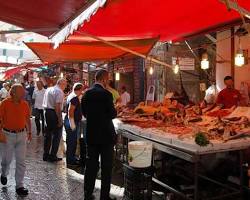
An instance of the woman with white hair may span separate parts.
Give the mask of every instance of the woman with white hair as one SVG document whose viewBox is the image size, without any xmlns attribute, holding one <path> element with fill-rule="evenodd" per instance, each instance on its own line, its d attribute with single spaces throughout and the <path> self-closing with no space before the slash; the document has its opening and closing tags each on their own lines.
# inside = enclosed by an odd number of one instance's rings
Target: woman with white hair
<svg viewBox="0 0 250 200">
<path fill-rule="evenodd" d="M 73 87 L 73 91 L 71 92 L 67 98 L 66 105 L 66 114 L 64 122 L 65 129 L 66 131 L 66 142 L 67 146 L 66 155 L 66 159 L 67 165 L 79 165 L 78 160 L 75 155 L 77 146 L 77 140 L 80 130 L 80 124 L 82 117 L 81 107 L 79 97 L 80 97 L 82 93 L 84 88 L 83 84 L 79 83 L 75 83 Z"/>
</svg>

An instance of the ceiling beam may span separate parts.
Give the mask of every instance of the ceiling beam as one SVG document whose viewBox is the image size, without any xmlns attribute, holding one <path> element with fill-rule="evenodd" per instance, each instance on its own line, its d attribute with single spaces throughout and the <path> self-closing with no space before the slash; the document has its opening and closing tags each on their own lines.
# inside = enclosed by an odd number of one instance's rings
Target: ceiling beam
<svg viewBox="0 0 250 200">
<path fill-rule="evenodd" d="M 205 34 L 206 37 L 214 43 L 217 43 L 217 39 L 210 34 Z"/>
<path fill-rule="evenodd" d="M 250 19 L 250 11 L 247 10 L 239 5 L 235 2 L 234 2 L 231 0 L 218 0 L 223 3 L 227 6 L 228 10 L 232 9 L 240 13 L 249 19 Z"/>
<path fill-rule="evenodd" d="M 7 34 L 15 34 L 19 33 L 32 32 L 38 33 L 41 32 L 52 32 L 57 31 L 60 29 L 58 28 L 40 28 L 36 29 L 22 29 L 10 30 L 6 30 L 0 31 L 0 35 Z"/>
</svg>

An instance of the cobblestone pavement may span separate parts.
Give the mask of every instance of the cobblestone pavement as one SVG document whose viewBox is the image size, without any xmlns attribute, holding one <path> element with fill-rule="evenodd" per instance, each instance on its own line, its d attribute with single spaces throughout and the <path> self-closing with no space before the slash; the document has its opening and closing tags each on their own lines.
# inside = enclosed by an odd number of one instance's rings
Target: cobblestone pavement
<svg viewBox="0 0 250 200">
<path fill-rule="evenodd" d="M 7 187 L 0 186 L 0 200 L 16 200 L 14 199 L 34 200 L 83 200 L 83 184 L 84 176 L 80 174 L 73 170 L 66 168 L 65 161 L 62 161 L 56 164 L 42 161 L 43 143 L 43 136 L 36 136 L 34 130 L 33 132 L 34 134 L 32 142 L 27 146 L 27 166 L 25 180 L 25 185 L 29 189 L 30 193 L 27 197 L 23 198 L 17 196 L 15 192 L 15 181 L 14 177 L 15 171 L 15 163 L 13 159 L 13 161 L 8 179 L 8 183 Z M 116 196 L 118 200 L 122 199 L 123 189 L 118 186 L 112 185 L 111 192 L 111 196 Z M 96 199 L 99 199 L 100 180 L 96 180 L 96 186 L 95 193 Z M 2 147 L 0 144 L 0 153 Z"/>
</svg>

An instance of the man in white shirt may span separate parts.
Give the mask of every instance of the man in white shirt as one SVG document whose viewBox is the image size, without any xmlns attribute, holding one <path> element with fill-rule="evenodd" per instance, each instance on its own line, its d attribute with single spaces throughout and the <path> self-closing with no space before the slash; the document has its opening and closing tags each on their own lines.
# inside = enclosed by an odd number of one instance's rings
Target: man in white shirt
<svg viewBox="0 0 250 200">
<path fill-rule="evenodd" d="M 9 87 L 8 83 L 3 83 L 3 87 L 0 91 L 0 99 L 2 100 L 8 97 L 9 94 L 8 89 L 9 91 Z"/>
<path fill-rule="evenodd" d="M 46 90 L 44 89 L 43 84 L 41 81 L 39 81 L 36 83 L 37 87 L 36 89 L 33 93 L 32 99 L 34 99 L 35 118 L 36 127 L 37 131 L 37 135 L 40 135 L 41 130 L 41 126 L 40 119 L 42 123 L 42 132 L 43 136 L 45 132 L 44 123 L 44 118 L 43 107 L 43 103 L 44 95 Z"/>
<path fill-rule="evenodd" d="M 45 133 L 44 144 L 44 151 L 43 160 L 46 161 L 54 162 L 62 160 L 62 158 L 58 158 L 57 155 L 58 150 L 61 138 L 62 132 L 63 121 L 62 120 L 62 112 L 64 97 L 64 91 L 67 85 L 67 81 L 64 79 L 60 79 L 56 82 L 58 83 L 53 87 L 48 88 L 45 93 L 43 103 L 43 107 L 45 110 L 46 129 Z"/>
<path fill-rule="evenodd" d="M 122 90 L 121 99 L 121 105 L 126 106 L 130 103 L 130 95 L 127 91 L 125 86 L 123 86 L 121 90 Z"/>
</svg>

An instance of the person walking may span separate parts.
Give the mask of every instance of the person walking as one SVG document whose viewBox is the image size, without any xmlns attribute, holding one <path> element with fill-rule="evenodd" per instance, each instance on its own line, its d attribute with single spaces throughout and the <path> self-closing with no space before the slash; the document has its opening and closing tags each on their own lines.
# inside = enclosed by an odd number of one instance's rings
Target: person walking
<svg viewBox="0 0 250 200">
<path fill-rule="evenodd" d="M 64 125 L 66 132 L 66 143 L 67 147 L 66 152 L 66 159 L 67 165 L 79 165 L 78 159 L 77 159 L 75 155 L 77 146 L 77 139 L 80 134 L 80 124 L 82 117 L 81 105 L 80 102 L 79 98 L 81 95 L 84 88 L 82 83 L 75 83 L 73 87 L 73 91 L 71 92 L 67 98 L 66 105 L 66 115 L 64 121 Z"/>
<path fill-rule="evenodd" d="M 60 161 L 63 159 L 57 157 L 57 154 L 59 147 L 62 134 L 62 128 L 63 124 L 62 117 L 62 113 L 64 97 L 64 92 L 63 92 L 67 85 L 67 81 L 63 78 L 58 80 L 56 85 L 47 89 L 44 96 L 43 103 L 43 107 L 45 110 L 45 118 L 46 124 L 44 142 L 44 149 L 43 160 L 53 162 Z"/>
<path fill-rule="evenodd" d="M 85 200 L 90 200 L 94 199 L 93 192 L 95 184 L 95 181 L 99 167 L 99 155 L 101 158 L 101 191 L 100 200 L 108 200 L 113 199 L 109 196 L 110 190 L 111 179 L 113 160 L 113 155 L 114 145 L 116 141 L 116 134 L 112 120 L 118 115 L 114 107 L 112 94 L 104 88 L 108 85 L 109 75 L 106 70 L 101 70 L 96 73 L 95 79 L 96 81 L 92 88 L 86 91 L 82 99 L 82 112 L 87 121 L 86 128 L 86 134 L 87 156 L 85 173 L 84 186 L 84 190 Z"/>
<path fill-rule="evenodd" d="M 23 180 L 24 180 L 25 171 L 26 143 L 27 139 L 30 141 L 32 137 L 31 130 L 30 112 L 28 104 L 23 98 L 25 91 L 21 84 L 14 84 L 11 88 L 10 93 L 10 97 L 5 99 L 0 106 L 0 134 L 4 134 L 6 138 L 6 143 L 3 144 L 3 153 L 1 165 L 2 166 L 1 175 L 1 181 L 2 185 L 6 185 L 8 180 L 7 177 L 9 173 L 11 163 L 13 154 L 15 154 L 16 166 L 15 174 L 16 184 L 16 191 L 18 195 L 24 196 L 28 195 L 28 189 L 24 188 Z"/>
<path fill-rule="evenodd" d="M 45 132 L 44 119 L 43 101 L 45 92 L 46 91 L 43 86 L 43 83 L 41 81 L 37 81 L 36 85 L 38 89 L 34 90 L 32 98 L 34 101 L 34 107 L 35 121 L 37 133 L 37 135 L 40 135 L 41 129 L 41 123 L 42 121 L 42 132 L 43 136 Z M 41 122 L 40 121 L 41 119 Z"/>
</svg>

